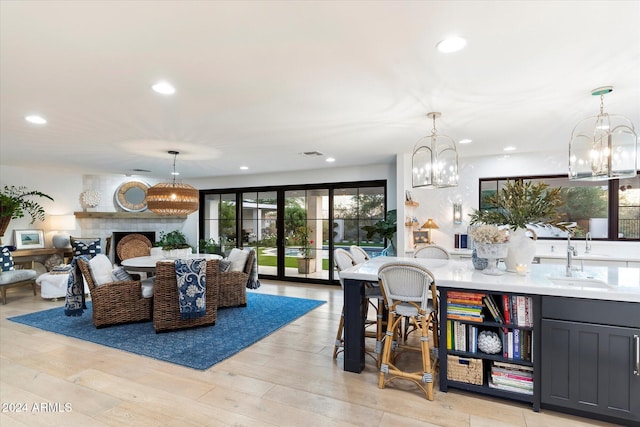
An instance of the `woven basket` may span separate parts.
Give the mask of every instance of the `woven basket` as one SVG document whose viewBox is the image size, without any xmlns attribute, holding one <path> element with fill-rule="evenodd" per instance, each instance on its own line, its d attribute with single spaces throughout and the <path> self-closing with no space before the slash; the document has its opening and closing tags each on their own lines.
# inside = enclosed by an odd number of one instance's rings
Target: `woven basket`
<svg viewBox="0 0 640 427">
<path fill-rule="evenodd" d="M 116 250 L 118 256 L 121 260 L 125 260 L 131 258 L 145 256 L 149 256 L 152 245 L 150 241 L 146 236 L 139 234 L 129 234 L 122 238 L 118 243 Z"/>
<path fill-rule="evenodd" d="M 483 385 L 483 364 L 481 359 L 469 358 L 464 358 L 453 355 L 447 355 L 447 379 L 460 382 L 478 385 Z"/>
</svg>

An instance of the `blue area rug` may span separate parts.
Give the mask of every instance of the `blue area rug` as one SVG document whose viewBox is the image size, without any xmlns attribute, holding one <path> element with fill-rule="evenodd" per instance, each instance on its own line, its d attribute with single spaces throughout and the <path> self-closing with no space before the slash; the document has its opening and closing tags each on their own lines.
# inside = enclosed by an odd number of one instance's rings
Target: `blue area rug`
<svg viewBox="0 0 640 427">
<path fill-rule="evenodd" d="M 96 329 L 92 322 L 91 303 L 87 302 L 88 308 L 81 317 L 65 317 L 63 307 L 61 307 L 9 318 L 9 320 L 49 331 L 115 348 L 196 369 L 204 370 L 242 350 L 326 302 L 314 300 L 247 292 L 247 307 L 219 309 L 217 313 L 217 320 L 214 326 L 160 333 L 156 335 L 152 322 L 129 324 Z"/>
</svg>

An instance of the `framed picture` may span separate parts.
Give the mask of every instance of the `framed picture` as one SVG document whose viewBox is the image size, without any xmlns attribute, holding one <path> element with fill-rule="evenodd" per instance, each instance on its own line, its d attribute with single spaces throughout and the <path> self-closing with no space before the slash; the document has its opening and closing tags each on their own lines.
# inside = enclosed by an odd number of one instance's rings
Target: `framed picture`
<svg viewBox="0 0 640 427">
<path fill-rule="evenodd" d="M 414 245 L 424 244 L 428 244 L 429 242 L 429 238 L 428 231 L 413 231 L 413 239 Z"/>
<path fill-rule="evenodd" d="M 44 234 L 43 230 L 14 230 L 15 236 L 15 245 L 18 250 L 23 249 L 36 249 L 45 247 Z"/>
</svg>

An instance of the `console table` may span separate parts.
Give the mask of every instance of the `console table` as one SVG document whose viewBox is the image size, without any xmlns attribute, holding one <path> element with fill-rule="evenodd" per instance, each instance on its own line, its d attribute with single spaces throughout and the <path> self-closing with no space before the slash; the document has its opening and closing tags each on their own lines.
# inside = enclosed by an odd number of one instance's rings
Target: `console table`
<svg viewBox="0 0 640 427">
<path fill-rule="evenodd" d="M 57 254 L 64 258 L 65 257 L 72 257 L 72 250 L 69 246 L 69 248 L 53 248 L 31 249 L 25 249 L 17 250 L 10 253 L 14 259 L 21 258 L 27 258 L 41 256 Z"/>
</svg>

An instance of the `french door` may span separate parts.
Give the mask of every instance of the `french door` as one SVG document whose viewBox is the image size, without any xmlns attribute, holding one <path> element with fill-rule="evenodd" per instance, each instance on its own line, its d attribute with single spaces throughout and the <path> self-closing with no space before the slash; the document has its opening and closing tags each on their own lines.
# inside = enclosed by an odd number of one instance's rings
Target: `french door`
<svg viewBox="0 0 640 427">
<path fill-rule="evenodd" d="M 367 239 L 361 227 L 383 219 L 386 211 L 386 181 L 368 181 L 364 182 L 219 190 L 200 190 L 200 239 L 213 239 L 221 255 L 227 255 L 233 247 L 253 247 L 256 252 L 259 276 L 280 280 L 309 281 L 316 283 L 334 283 L 337 278 L 333 262 L 333 250 L 337 247 L 347 248 L 353 244 L 361 245 L 374 256 L 380 253 L 386 243 L 379 239 Z"/>
</svg>

